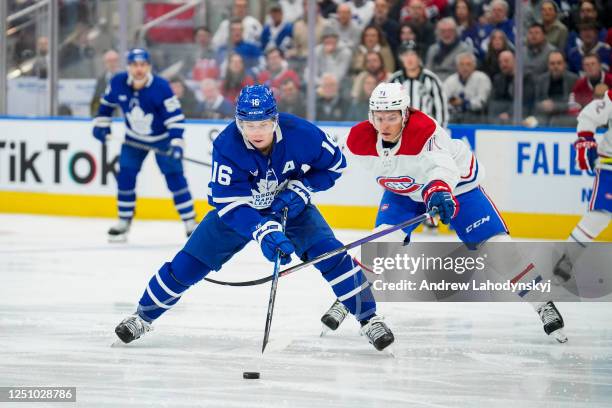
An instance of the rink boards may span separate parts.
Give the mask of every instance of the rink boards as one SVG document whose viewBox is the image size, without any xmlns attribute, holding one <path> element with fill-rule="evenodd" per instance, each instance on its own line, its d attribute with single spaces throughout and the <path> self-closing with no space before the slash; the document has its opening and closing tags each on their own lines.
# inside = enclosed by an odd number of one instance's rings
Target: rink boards
<svg viewBox="0 0 612 408">
<path fill-rule="evenodd" d="M 92 137 L 90 120 L 65 119 L 0 118 L 0 212 L 109 217 L 116 217 L 115 197 L 116 187 L 113 171 L 120 146 L 120 140 L 110 142 L 104 147 Z M 465 139 L 475 149 L 481 165 L 478 170 L 486 172 L 484 187 L 503 215 L 513 236 L 564 239 L 587 208 L 592 192 L 593 176 L 575 169 L 574 152 L 570 144 L 576 136 L 570 129 L 545 129 L 455 126 L 451 128 L 453 137 Z M 315 200 L 332 226 L 339 228 L 372 228 L 381 191 L 370 175 L 349 162 L 349 167 L 334 189 L 317 194 Z M 164 181 L 153 159 L 148 157 L 138 178 L 136 218 L 163 219 L 178 219 Z M 210 163 L 212 141 L 228 122 L 214 121 L 190 121 L 186 126 L 186 156 Z M 210 176 L 210 167 L 186 162 L 185 169 L 200 218 L 210 207 L 206 203 L 207 184 Z M 334 123 L 320 125 L 342 144 L 348 134 L 349 126 Z M 118 140 L 123 137 L 123 123 L 117 119 L 113 124 L 113 133 Z M 612 229 L 608 228 L 599 238 L 612 241 Z"/>
</svg>

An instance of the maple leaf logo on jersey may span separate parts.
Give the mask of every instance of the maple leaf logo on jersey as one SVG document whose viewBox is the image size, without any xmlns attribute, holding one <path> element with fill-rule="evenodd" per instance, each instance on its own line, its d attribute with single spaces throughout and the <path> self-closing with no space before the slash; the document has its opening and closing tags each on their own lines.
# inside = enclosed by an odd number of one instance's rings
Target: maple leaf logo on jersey
<svg viewBox="0 0 612 408">
<path fill-rule="evenodd" d="M 265 178 L 261 178 L 256 184 L 257 190 L 251 188 L 252 198 L 252 204 L 254 208 L 261 209 L 269 207 L 273 201 L 278 191 L 285 187 L 286 182 L 279 187 L 278 179 L 273 169 L 268 169 Z"/>
<path fill-rule="evenodd" d="M 378 177 L 377 182 L 384 188 L 392 192 L 400 194 L 408 194 L 416 191 L 420 189 L 423 185 L 418 183 L 415 183 L 413 178 L 406 176 L 400 177 Z"/>
<path fill-rule="evenodd" d="M 147 135 L 151 134 L 151 126 L 153 119 L 153 114 L 151 113 L 145 115 L 144 111 L 139 106 L 135 106 L 130 112 L 125 115 L 130 124 L 131 129 L 135 132 L 140 134 Z"/>
</svg>

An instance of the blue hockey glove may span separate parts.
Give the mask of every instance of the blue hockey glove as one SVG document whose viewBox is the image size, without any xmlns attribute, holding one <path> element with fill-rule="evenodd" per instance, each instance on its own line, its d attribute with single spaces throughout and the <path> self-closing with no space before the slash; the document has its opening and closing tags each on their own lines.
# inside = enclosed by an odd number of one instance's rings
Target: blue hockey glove
<svg viewBox="0 0 612 408">
<path fill-rule="evenodd" d="M 597 143 L 594 138 L 592 133 L 588 132 L 580 132 L 578 139 L 574 143 L 574 147 L 576 151 L 576 161 L 579 169 L 589 171 L 593 171 L 598 157 L 597 148 Z"/>
<path fill-rule="evenodd" d="M 274 262 L 276 257 L 277 251 L 281 250 L 281 264 L 285 265 L 291 261 L 291 254 L 295 252 L 295 249 L 293 245 L 282 231 L 282 227 L 280 223 L 270 220 L 266 220 L 261 224 L 257 225 L 257 226 L 253 233 L 253 239 L 258 242 L 264 255 L 269 261 Z"/>
<path fill-rule="evenodd" d="M 110 127 L 105 127 L 95 126 L 93 129 L 93 136 L 102 143 L 105 143 L 108 135 L 112 132 L 111 131 Z"/>
<path fill-rule="evenodd" d="M 171 139 L 170 146 L 168 150 L 168 155 L 173 158 L 177 160 L 181 160 L 183 156 L 183 153 L 184 143 L 183 139 L 177 138 Z"/>
<path fill-rule="evenodd" d="M 280 214 L 285 206 L 288 210 L 287 217 L 290 219 L 294 218 L 299 215 L 310 202 L 310 192 L 304 182 L 297 180 L 291 180 L 285 189 L 278 194 L 271 205 L 272 211 Z"/>
<path fill-rule="evenodd" d="M 423 190 L 422 196 L 428 211 L 431 211 L 435 206 L 438 210 L 438 212 L 441 222 L 445 224 L 450 224 L 451 219 L 455 217 L 459 210 L 459 205 L 450 188 L 445 182 L 438 180 L 434 180 L 427 185 Z"/>
</svg>

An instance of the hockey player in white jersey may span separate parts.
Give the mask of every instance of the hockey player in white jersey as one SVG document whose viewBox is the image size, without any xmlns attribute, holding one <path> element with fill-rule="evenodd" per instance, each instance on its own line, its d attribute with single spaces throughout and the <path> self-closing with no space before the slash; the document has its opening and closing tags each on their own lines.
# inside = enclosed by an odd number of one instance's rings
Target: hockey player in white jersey
<svg viewBox="0 0 612 408">
<path fill-rule="evenodd" d="M 112 77 L 104 94 L 100 99 L 100 105 L 97 116 L 94 120 L 93 136 L 104 144 L 110 134 L 111 117 L 115 108 L 120 107 L 125 114 L 126 140 L 140 143 L 168 154 L 155 153 L 157 165 L 165 177 L 168 188 L 172 193 L 175 206 L 180 218 L 184 221 L 187 237 L 193 232 L 196 226 L 193 202 L 183 170 L 181 159 L 183 154 L 184 143 L 182 138 L 184 117 L 180 104 L 166 80 L 151 73 L 151 66 L 148 51 L 136 47 L 127 54 L 128 71 L 119 73 Z M 118 192 L 117 198 L 119 222 L 108 230 L 109 239 L 112 243 L 125 241 L 135 212 L 136 200 L 136 178 L 149 151 L 124 144 L 121 149 L 117 178 Z"/>
<path fill-rule="evenodd" d="M 610 124 L 612 120 L 612 91 L 608 91 L 602 99 L 594 100 L 585 107 L 578 116 L 577 133 L 577 139 L 574 143 L 577 167 L 581 169 L 595 173 L 595 177 L 591 199 L 589 203 L 588 210 L 570 234 L 568 242 L 576 244 L 563 247 L 565 251 L 555 266 L 554 273 L 562 283 L 572 278 L 572 266 L 575 261 L 586 248 L 609 224 L 612 216 L 612 129 L 608 129 L 599 145 L 594 138 L 597 128 Z"/>
<path fill-rule="evenodd" d="M 472 151 L 463 141 L 451 139 L 447 132 L 432 118 L 418 110 L 409 108 L 409 98 L 401 83 L 382 83 L 377 86 L 370 97 L 369 108 L 369 119 L 354 126 L 349 133 L 346 145 L 347 149 L 352 155 L 353 163 L 358 163 L 374 173 L 378 184 L 384 189 L 376 220 L 377 229 L 387 228 L 437 207 L 441 222 L 452 226 L 461 240 L 469 247 L 475 248 L 490 242 L 511 242 L 508 231 L 500 214 L 480 185 L 483 170 Z M 546 334 L 553 334 L 560 343 L 567 340 L 561 329 L 564 325 L 562 317 L 552 302 L 529 302 L 540 316 Z M 529 282 L 541 279 L 536 268 L 528 261 L 513 271 L 512 280 Z M 323 317 L 322 322 L 332 330 L 338 327 L 344 315 L 341 305 L 335 303 Z M 411 232 L 418 226 L 414 225 L 403 230 L 401 236 L 395 236 L 397 241 L 409 242 Z M 529 293 L 519 295 L 528 301 Z M 521 259 L 517 252 L 515 259 Z M 489 221 L 480 223 L 484 218 Z M 508 249 L 513 250 L 511 244 Z"/>
</svg>

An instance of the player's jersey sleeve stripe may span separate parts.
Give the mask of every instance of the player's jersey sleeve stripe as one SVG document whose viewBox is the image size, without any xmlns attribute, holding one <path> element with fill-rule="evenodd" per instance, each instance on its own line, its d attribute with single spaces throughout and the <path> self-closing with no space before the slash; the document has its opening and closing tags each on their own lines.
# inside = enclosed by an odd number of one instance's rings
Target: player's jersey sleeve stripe
<svg viewBox="0 0 612 408">
<path fill-rule="evenodd" d="M 236 201 L 248 202 L 251 198 L 251 196 L 235 196 L 231 197 L 214 197 L 212 198 L 213 202 L 218 203 L 230 203 Z"/>
<path fill-rule="evenodd" d="M 247 201 L 236 201 L 231 203 L 219 210 L 218 209 L 218 213 L 219 217 L 220 217 L 237 207 L 244 205 L 251 206 L 249 202 Z"/>
<path fill-rule="evenodd" d="M 178 114 L 180 115 L 176 115 L 169 118 L 164 121 L 164 125 L 167 126 L 172 123 L 174 123 L 185 119 L 185 116 L 182 114 Z"/>
<path fill-rule="evenodd" d="M 113 108 L 119 106 L 118 104 L 112 103 L 108 101 L 102 97 L 101 99 L 100 97 L 100 103 L 106 106 L 113 107 Z"/>
</svg>

